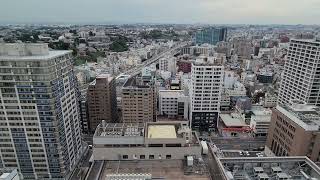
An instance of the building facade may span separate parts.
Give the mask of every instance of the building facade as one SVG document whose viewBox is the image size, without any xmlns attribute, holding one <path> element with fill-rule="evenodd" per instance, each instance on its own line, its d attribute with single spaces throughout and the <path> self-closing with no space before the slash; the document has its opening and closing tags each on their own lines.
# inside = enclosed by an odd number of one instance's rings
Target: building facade
<svg viewBox="0 0 320 180">
<path fill-rule="evenodd" d="M 295 99 L 301 100 L 309 104 L 320 106 L 320 41 L 306 40 L 291 40 L 287 56 L 287 60 L 285 63 L 284 68 L 281 79 L 278 101 L 279 104 L 286 104 L 290 102 L 290 100 Z"/>
<path fill-rule="evenodd" d="M 190 110 L 191 126 L 196 129 L 203 130 L 212 130 L 216 129 L 217 125 L 217 121 L 219 116 L 220 108 L 221 95 L 223 80 L 223 76 L 224 66 L 217 64 L 215 64 L 214 59 L 207 59 L 207 57 L 203 59 L 199 59 L 192 65 L 191 78 L 190 99 Z"/>
<path fill-rule="evenodd" d="M 182 118 L 186 120 L 188 119 L 189 101 L 189 97 L 184 94 L 184 90 L 159 90 L 159 107 L 160 115 L 167 116 L 170 118 Z"/>
<path fill-rule="evenodd" d="M 196 32 L 195 36 L 195 40 L 196 44 L 208 44 L 215 45 L 219 42 L 222 41 L 226 41 L 227 37 L 227 28 L 208 28 L 201 30 L 197 32 Z"/>
<path fill-rule="evenodd" d="M 87 101 L 86 94 L 81 94 L 79 100 L 80 111 L 80 115 L 81 123 L 82 133 L 86 133 L 85 134 L 89 133 L 89 124 L 88 105 Z"/>
<path fill-rule="evenodd" d="M 266 146 L 274 154 L 278 156 L 306 156 L 317 163 L 320 159 L 320 129 L 319 131 L 320 123 L 319 125 L 320 117 L 320 109 L 315 106 L 307 105 L 300 101 L 294 100 L 290 106 L 278 106 L 273 110 L 270 127 L 269 128 Z"/>
<path fill-rule="evenodd" d="M 1 130 L 0 141 L 0 164 L 5 168 L 17 168 L 23 179 L 67 179 L 76 166 L 78 161 L 82 154 L 81 129 L 80 123 L 77 87 L 76 79 L 73 70 L 73 60 L 71 55 L 71 51 L 49 51 L 47 44 L 20 44 L 4 44 L 0 45 L 0 95 L 1 102 L 0 107 L 0 126 Z"/>
<path fill-rule="evenodd" d="M 252 45 L 250 41 L 246 39 L 242 38 L 238 38 L 233 40 L 233 54 L 236 54 L 238 56 L 238 60 L 249 59 L 250 59 L 251 54 L 252 50 Z"/>
<path fill-rule="evenodd" d="M 191 61 L 183 60 L 179 60 L 177 63 L 179 73 L 181 71 L 184 73 L 190 73 L 191 71 L 192 62 Z"/>
<path fill-rule="evenodd" d="M 136 78 L 132 78 L 127 80 L 122 89 L 122 122 L 127 123 L 140 123 L 151 122 L 156 120 L 156 101 L 157 103 L 156 93 L 154 85 L 148 83 L 146 84 L 140 79 Z"/>
<path fill-rule="evenodd" d="M 118 122 L 117 111 L 116 86 L 116 81 L 111 75 L 107 74 L 102 74 L 97 76 L 95 80 L 91 83 L 89 84 L 87 96 L 88 105 L 89 121 L 89 131 L 93 133 L 98 124 L 103 120 L 104 120 L 108 122 Z"/>
<path fill-rule="evenodd" d="M 163 57 L 165 58 L 160 58 L 159 61 L 159 70 L 162 71 L 168 71 L 172 73 L 173 74 L 177 73 L 176 72 L 176 58 L 175 58 Z"/>
<path fill-rule="evenodd" d="M 122 123 L 112 124 L 102 123 L 98 126 L 93 138 L 93 154 L 94 160 L 125 160 L 129 161 L 150 160 L 183 160 L 187 156 L 193 156 L 197 158 L 201 158 L 201 148 L 199 140 L 195 132 L 191 131 L 187 121 L 171 121 L 169 122 L 164 122 L 134 123 L 128 123 L 130 124 Z"/>
</svg>

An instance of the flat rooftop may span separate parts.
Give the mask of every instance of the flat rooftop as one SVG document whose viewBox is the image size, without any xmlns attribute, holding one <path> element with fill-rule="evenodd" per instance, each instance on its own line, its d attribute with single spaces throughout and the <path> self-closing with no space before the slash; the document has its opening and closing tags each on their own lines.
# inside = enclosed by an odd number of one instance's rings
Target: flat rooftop
<svg viewBox="0 0 320 180">
<path fill-rule="evenodd" d="M 109 81 L 113 79 L 113 77 L 109 74 L 100 74 L 96 76 L 97 79 L 101 79 L 108 78 Z"/>
<path fill-rule="evenodd" d="M 248 126 L 238 115 L 234 114 L 220 114 L 220 117 L 221 119 L 225 125 L 225 126 L 230 127 L 239 127 Z"/>
<path fill-rule="evenodd" d="M 254 104 L 251 108 L 252 113 L 257 116 L 271 116 L 272 112 L 272 110 L 267 108 L 265 108 L 261 106 L 256 106 Z"/>
<path fill-rule="evenodd" d="M 225 177 L 231 174 L 233 178 L 238 179 L 240 178 L 250 180 L 255 180 L 257 176 L 253 173 L 256 168 L 264 171 L 259 173 L 264 173 L 263 177 L 264 176 L 274 177 L 272 169 L 277 169 L 282 171 L 277 173 L 278 177 L 284 177 L 282 178 L 288 177 L 292 179 L 306 179 L 305 175 L 309 177 L 309 179 L 320 179 L 320 167 L 316 165 L 316 164 L 306 157 L 302 156 L 292 156 L 288 157 L 246 157 L 224 158 L 218 158 L 218 165 L 223 169 L 223 173 Z"/>
<path fill-rule="evenodd" d="M 320 41 L 317 41 L 317 39 L 291 39 L 290 43 L 291 42 L 303 42 L 312 43 L 316 45 L 320 46 Z"/>
<path fill-rule="evenodd" d="M 175 97 L 174 98 L 182 97 L 186 96 L 184 95 L 184 91 L 182 90 L 159 90 L 159 95 L 164 98 L 171 98 Z"/>
<path fill-rule="evenodd" d="M 39 55 L 23 56 L 14 56 L 0 55 L 0 61 L 3 60 L 37 60 L 50 59 L 65 55 L 66 54 L 70 53 L 73 51 L 65 50 L 55 50 L 53 51 L 49 51 L 49 53 L 45 55 Z"/>
<path fill-rule="evenodd" d="M 148 128 L 148 133 L 147 137 L 150 138 L 177 138 L 176 130 L 174 125 L 149 125 Z"/>
<path fill-rule="evenodd" d="M 210 180 L 210 176 L 205 166 L 197 164 L 197 162 L 194 162 L 194 167 L 190 168 L 186 167 L 186 162 L 181 160 L 174 160 L 152 161 L 145 160 L 143 161 L 105 161 L 105 165 L 101 172 L 100 180 L 106 180 L 106 176 L 112 174 L 151 174 L 152 178 L 158 179 L 173 180 Z"/>
<path fill-rule="evenodd" d="M 279 105 L 276 107 L 280 112 L 284 114 L 293 121 L 303 128 L 307 130 L 312 130 L 314 131 L 319 130 L 320 124 L 320 108 L 316 106 L 303 104 L 294 104 L 290 106 L 286 105 L 280 106 Z"/>
<path fill-rule="evenodd" d="M 95 80 L 90 83 L 90 85 L 96 85 L 98 79 L 99 82 L 99 78 L 101 81 L 103 79 L 107 79 L 108 81 L 109 82 L 113 80 L 115 78 L 113 77 L 109 74 L 101 74 L 97 75 Z"/>
<path fill-rule="evenodd" d="M 148 83 L 144 83 L 142 80 L 138 79 L 136 78 L 138 77 L 131 77 L 133 78 L 129 78 L 124 84 L 123 87 L 126 88 L 150 88 L 150 85 Z"/>
</svg>

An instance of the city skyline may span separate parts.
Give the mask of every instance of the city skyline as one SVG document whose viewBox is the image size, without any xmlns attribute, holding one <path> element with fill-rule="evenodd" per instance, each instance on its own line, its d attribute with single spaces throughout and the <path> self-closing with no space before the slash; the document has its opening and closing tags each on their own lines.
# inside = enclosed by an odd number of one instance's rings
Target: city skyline
<svg viewBox="0 0 320 180">
<path fill-rule="evenodd" d="M 141 0 L 127 1 L 129 0 L 109 1 L 95 0 L 88 2 L 82 0 L 78 1 L 66 1 L 58 0 L 53 2 L 49 1 L 45 2 L 38 0 L 30 0 L 26 2 L 14 0 L 10 1 L 5 0 L 0 8 L 0 24 L 13 23 L 80 23 L 113 23 L 117 24 L 126 23 L 159 23 L 192 24 L 196 23 L 207 24 L 286 24 L 290 25 L 299 24 L 318 24 L 317 18 L 320 17 L 320 12 L 316 10 L 320 8 L 320 2 L 316 0 L 312 0 L 305 2 L 295 0 L 293 1 L 286 0 L 279 2 L 275 0 L 266 0 L 260 1 L 246 0 L 242 1 L 234 0 L 218 0 L 214 1 L 208 0 L 203 0 L 199 1 L 193 0 L 183 0 L 170 1 L 166 0 L 162 1 L 156 0 L 151 1 Z M 37 11 L 31 10 L 37 6 Z"/>
</svg>

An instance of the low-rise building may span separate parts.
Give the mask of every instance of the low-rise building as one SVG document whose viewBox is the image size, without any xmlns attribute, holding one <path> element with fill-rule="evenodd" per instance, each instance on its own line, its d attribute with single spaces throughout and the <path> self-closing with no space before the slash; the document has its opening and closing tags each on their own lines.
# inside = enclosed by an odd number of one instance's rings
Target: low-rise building
<svg viewBox="0 0 320 180">
<path fill-rule="evenodd" d="M 272 93 L 268 91 L 267 93 L 266 91 L 265 97 L 263 102 L 263 106 L 267 108 L 271 108 L 276 106 L 277 104 L 277 98 L 276 94 Z"/>
<path fill-rule="evenodd" d="M 176 159 L 180 160 L 185 159 L 186 156 L 192 156 L 195 158 L 201 158 L 201 146 L 197 135 L 189 127 L 187 121 L 154 122 L 144 123 L 135 123 L 125 124 L 121 123 L 113 124 L 106 124 L 104 120 L 97 128 L 93 138 L 93 154 L 94 160 L 163 160 Z"/>
<path fill-rule="evenodd" d="M 241 114 L 237 113 L 233 113 L 229 114 L 220 114 L 219 117 L 219 128 L 218 126 L 219 131 L 223 136 L 228 137 L 237 137 L 241 135 L 242 134 L 246 134 L 251 132 L 250 126 L 246 124 L 244 118 Z"/>
<path fill-rule="evenodd" d="M 159 107 L 160 115 L 168 116 L 170 118 L 174 118 L 178 117 L 179 118 L 188 119 L 189 105 L 189 97 L 184 94 L 184 90 L 159 90 Z"/>
<path fill-rule="evenodd" d="M 252 106 L 251 110 L 252 114 L 251 113 L 250 127 L 255 135 L 256 136 L 267 136 L 268 131 L 271 119 L 272 110 L 265 108 L 261 106 Z"/>
<path fill-rule="evenodd" d="M 246 96 L 246 90 L 245 86 L 241 83 L 237 81 L 238 82 L 235 82 L 232 88 L 226 88 L 226 93 L 231 97 L 241 97 Z"/>
</svg>

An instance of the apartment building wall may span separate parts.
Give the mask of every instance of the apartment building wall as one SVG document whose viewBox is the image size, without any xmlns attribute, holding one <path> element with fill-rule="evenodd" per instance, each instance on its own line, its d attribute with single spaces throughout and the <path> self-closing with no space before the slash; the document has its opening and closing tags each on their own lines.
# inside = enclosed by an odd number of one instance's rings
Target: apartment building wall
<svg viewBox="0 0 320 180">
<path fill-rule="evenodd" d="M 0 118 L 0 160 L 3 168 L 17 168 L 24 179 L 67 179 L 75 167 L 82 153 L 81 131 L 76 79 L 73 70 L 73 60 L 71 55 L 71 51 L 49 51 L 47 44 L 2 44 L 0 47 Z"/>
<path fill-rule="evenodd" d="M 216 128 L 220 110 L 221 93 L 222 89 L 223 75 L 223 66 L 206 64 L 208 65 L 196 63 L 192 65 L 191 78 L 190 103 L 190 118 L 192 118 L 191 124 L 192 128 L 196 129 L 205 130 L 212 130 Z"/>
<path fill-rule="evenodd" d="M 311 131 L 307 130 L 300 126 L 296 123 L 286 114 L 281 112 L 277 106 L 273 111 L 267 139 L 266 145 L 275 155 L 280 156 L 308 156 L 311 160 L 315 161 L 319 161 L 320 143 L 320 131 Z"/>
<path fill-rule="evenodd" d="M 122 122 L 127 123 L 138 123 L 151 122 L 156 120 L 156 97 L 155 88 L 152 86 L 131 86 L 129 87 L 123 87 L 122 92 Z"/>
<path fill-rule="evenodd" d="M 290 100 L 295 99 L 301 100 L 309 104 L 320 106 L 320 42 L 309 40 L 291 40 L 287 56 L 287 61 L 285 62 L 284 69 L 282 74 L 279 92 L 278 101 L 279 104 L 288 104 Z"/>
<path fill-rule="evenodd" d="M 185 95 L 184 94 L 184 90 L 160 90 L 159 93 L 159 107 L 160 115 L 165 115 L 169 117 L 180 117 L 186 119 L 188 119 L 188 115 L 189 97 Z"/>
<path fill-rule="evenodd" d="M 89 131 L 89 127 L 88 106 L 86 95 L 81 95 L 79 100 L 80 110 L 81 123 L 82 133 L 88 133 Z"/>
<path fill-rule="evenodd" d="M 172 73 L 173 74 L 177 73 L 176 72 L 176 58 L 166 57 L 159 59 L 159 70 L 162 71 L 168 71 Z"/>
<path fill-rule="evenodd" d="M 107 74 L 104 74 L 97 76 L 96 80 L 89 85 L 88 89 L 87 98 L 88 104 L 89 122 L 89 126 L 90 132 L 94 132 L 97 125 L 101 123 L 102 120 L 105 120 L 107 122 L 118 122 L 117 111 L 116 86 L 114 78 Z"/>
</svg>

